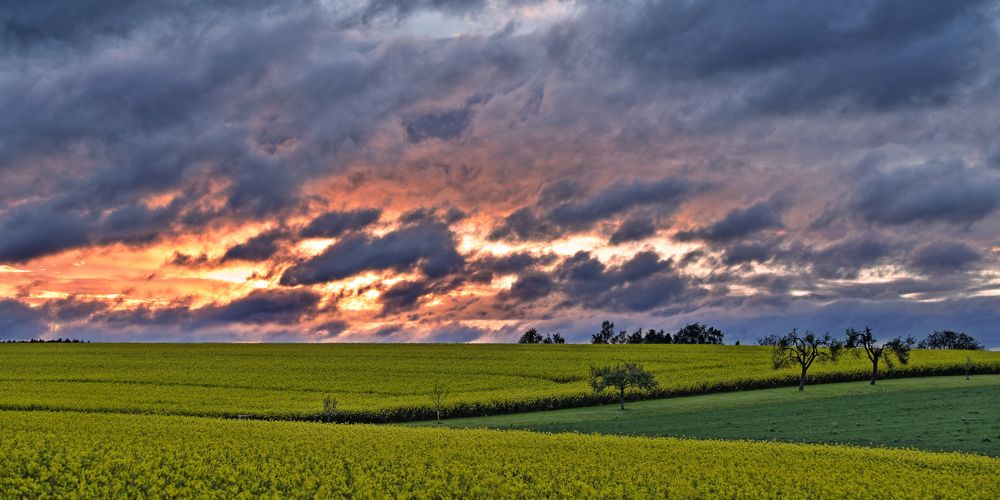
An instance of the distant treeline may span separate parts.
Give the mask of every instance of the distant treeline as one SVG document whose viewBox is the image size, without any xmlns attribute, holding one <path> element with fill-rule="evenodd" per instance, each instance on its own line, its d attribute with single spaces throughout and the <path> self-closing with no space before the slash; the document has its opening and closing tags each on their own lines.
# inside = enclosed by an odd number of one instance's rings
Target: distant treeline
<svg viewBox="0 0 1000 500">
<path fill-rule="evenodd" d="M 724 334 L 719 329 L 698 323 L 693 323 L 685 326 L 672 334 L 662 330 L 649 329 L 644 332 L 642 327 L 630 333 L 626 330 L 621 330 L 616 333 L 614 323 L 610 321 L 604 321 L 599 332 L 592 335 L 591 344 L 723 344 Z"/>
<path fill-rule="evenodd" d="M 59 338 L 50 340 L 42 339 L 18 340 L 7 339 L 9 340 L 0 340 L 0 343 L 89 343 L 89 341 L 84 341 L 77 339 L 68 339 Z"/>
<path fill-rule="evenodd" d="M 614 323 L 610 321 L 604 321 L 599 332 L 592 335 L 591 344 L 723 344 L 724 333 L 716 328 L 696 323 L 690 324 L 673 333 L 662 330 L 637 328 L 633 333 L 623 330 L 616 332 Z M 517 343 L 524 344 L 565 344 L 565 339 L 559 332 L 543 337 L 535 328 L 531 328 L 522 335 Z"/>
</svg>

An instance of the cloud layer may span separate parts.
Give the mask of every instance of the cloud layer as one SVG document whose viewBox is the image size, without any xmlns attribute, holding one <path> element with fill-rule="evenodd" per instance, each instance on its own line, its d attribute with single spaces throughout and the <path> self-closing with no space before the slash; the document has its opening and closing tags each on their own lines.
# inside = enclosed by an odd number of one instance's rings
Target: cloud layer
<svg viewBox="0 0 1000 500">
<path fill-rule="evenodd" d="M 749 4 L 638 0 L 622 3 L 559 0 L 301 1 L 276 5 L 258 2 L 75 2 L 43 7 L 26 3 L 0 11 L 0 16 L 0 207 L 0 337 L 73 336 L 97 340 L 510 341 L 530 325 L 585 341 L 604 318 L 622 325 L 675 328 L 688 321 L 709 322 L 743 340 L 796 327 L 830 331 L 870 324 L 889 334 L 923 335 L 936 328 L 964 329 L 989 345 L 1000 346 L 1000 185 L 998 40 L 997 1 L 899 1 L 815 3 L 769 0 Z"/>
</svg>

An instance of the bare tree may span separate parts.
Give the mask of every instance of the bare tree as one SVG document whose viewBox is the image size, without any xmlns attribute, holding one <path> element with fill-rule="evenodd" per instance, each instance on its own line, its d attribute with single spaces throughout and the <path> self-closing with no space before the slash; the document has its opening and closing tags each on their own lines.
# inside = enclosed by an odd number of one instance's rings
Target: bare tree
<svg viewBox="0 0 1000 500">
<path fill-rule="evenodd" d="M 652 374 L 648 372 L 640 365 L 630 362 L 609 366 L 599 367 L 591 366 L 590 385 L 597 394 L 609 387 L 617 389 L 619 393 L 620 408 L 624 411 L 624 395 L 627 388 L 632 387 L 647 390 L 655 388 L 657 384 Z"/>
<path fill-rule="evenodd" d="M 845 347 L 851 349 L 855 356 L 859 356 L 862 349 L 872 364 L 872 370 L 870 384 L 874 385 L 878 377 L 878 366 L 881 359 L 890 369 L 894 368 L 893 363 L 894 358 L 904 365 L 908 364 L 910 352 L 915 342 L 913 336 L 905 339 L 897 337 L 881 344 L 873 334 L 871 328 L 866 326 L 864 330 L 860 331 L 849 327 L 846 332 L 847 340 Z"/>
<path fill-rule="evenodd" d="M 449 394 L 446 388 L 436 381 L 430 395 L 432 401 L 435 407 L 437 422 L 440 423 L 444 400 Z"/>
<path fill-rule="evenodd" d="M 778 369 L 797 365 L 801 367 L 801 372 L 799 380 L 799 391 L 804 390 L 806 375 L 808 370 L 816 360 L 834 362 L 838 359 L 844 344 L 826 334 L 821 337 L 807 330 L 803 336 L 798 335 L 797 330 L 793 328 L 791 332 L 781 337 L 773 347 L 772 354 L 772 364 L 774 369 Z"/>
</svg>

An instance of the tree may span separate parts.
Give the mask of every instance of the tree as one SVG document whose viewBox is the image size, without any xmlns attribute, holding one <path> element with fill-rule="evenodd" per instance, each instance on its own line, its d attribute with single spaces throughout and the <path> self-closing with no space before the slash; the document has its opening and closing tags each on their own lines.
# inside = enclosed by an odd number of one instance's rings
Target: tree
<svg viewBox="0 0 1000 500">
<path fill-rule="evenodd" d="M 678 344 L 722 344 L 724 335 L 720 330 L 697 323 L 693 323 L 681 328 L 673 337 L 673 343 Z"/>
<path fill-rule="evenodd" d="M 612 337 L 615 335 L 614 330 L 614 323 L 605 319 L 602 323 L 600 332 L 592 335 L 591 344 L 607 344 L 611 343 Z"/>
<path fill-rule="evenodd" d="M 430 396 L 436 411 L 437 422 L 440 423 L 444 400 L 448 396 L 448 392 L 444 386 L 436 382 L 435 383 L 432 390 Z"/>
<path fill-rule="evenodd" d="M 546 336 L 542 343 L 547 344 L 565 344 L 565 338 L 559 333 L 555 333 Z"/>
<path fill-rule="evenodd" d="M 878 364 L 881 359 L 891 368 L 893 368 L 893 357 L 902 364 L 908 364 L 910 351 L 915 341 L 912 336 L 905 339 L 898 337 L 894 338 L 880 345 L 873 334 L 871 328 L 866 326 L 864 330 L 860 331 L 849 327 L 846 332 L 847 340 L 845 347 L 851 349 L 855 356 L 859 356 L 862 349 L 872 364 L 871 385 L 875 384 L 878 377 Z"/>
<path fill-rule="evenodd" d="M 918 348 L 925 349 L 941 349 L 964 350 L 982 350 L 986 348 L 974 338 L 962 332 L 958 332 L 947 330 L 935 331 L 918 344 Z"/>
<path fill-rule="evenodd" d="M 773 346 L 777 345 L 780 339 L 779 335 L 771 334 L 764 337 L 761 337 L 756 340 L 757 345 L 762 346 Z"/>
<path fill-rule="evenodd" d="M 539 334 L 535 328 L 531 328 L 522 335 L 518 341 L 519 344 L 537 344 L 542 342 L 543 340 L 542 336 Z"/>
<path fill-rule="evenodd" d="M 643 340 L 643 343 L 650 344 L 668 344 L 672 343 L 672 338 L 671 334 L 667 333 L 663 330 L 659 330 L 649 329 L 646 334 Z"/>
<path fill-rule="evenodd" d="M 631 344 L 640 344 L 644 343 L 644 338 L 643 333 L 641 328 L 639 328 L 627 337 L 626 343 Z"/>
<path fill-rule="evenodd" d="M 626 330 L 622 330 L 611 338 L 609 343 L 614 344 L 624 344 L 628 343 L 628 334 Z"/>
<path fill-rule="evenodd" d="M 654 376 L 637 363 L 626 362 L 610 366 L 596 367 L 591 365 L 590 374 L 590 384 L 595 393 L 600 393 L 610 387 L 618 390 L 621 411 L 625 409 L 624 404 L 625 390 L 631 387 L 646 390 L 651 390 L 657 386 Z"/>
<path fill-rule="evenodd" d="M 801 367 L 801 373 L 799 381 L 799 391 L 804 390 L 806 375 L 808 370 L 816 360 L 834 362 L 838 359 L 844 344 L 827 334 L 820 337 L 809 331 L 800 337 L 795 328 L 791 332 L 779 338 L 778 342 L 772 349 L 772 364 L 774 369 L 778 369 L 797 365 Z"/>
</svg>

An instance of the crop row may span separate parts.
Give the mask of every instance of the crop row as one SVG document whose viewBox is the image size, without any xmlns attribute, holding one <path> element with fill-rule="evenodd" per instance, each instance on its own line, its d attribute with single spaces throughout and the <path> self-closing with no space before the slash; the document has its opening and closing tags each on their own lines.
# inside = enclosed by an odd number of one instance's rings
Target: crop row
<svg viewBox="0 0 1000 500">
<path fill-rule="evenodd" d="M 0 441 L 0 491 L 10 498 L 67 497 L 272 497 L 289 498 L 338 497 L 665 497 L 922 498 L 927 497 L 1000 498 L 1000 460 L 980 456 L 916 451 L 752 442 L 736 442 L 473 430 L 418 429 L 361 425 L 322 425 L 309 423 L 244 421 L 181 417 L 34 412 L 0 412 L 0 425 L 6 437 Z"/>
</svg>

